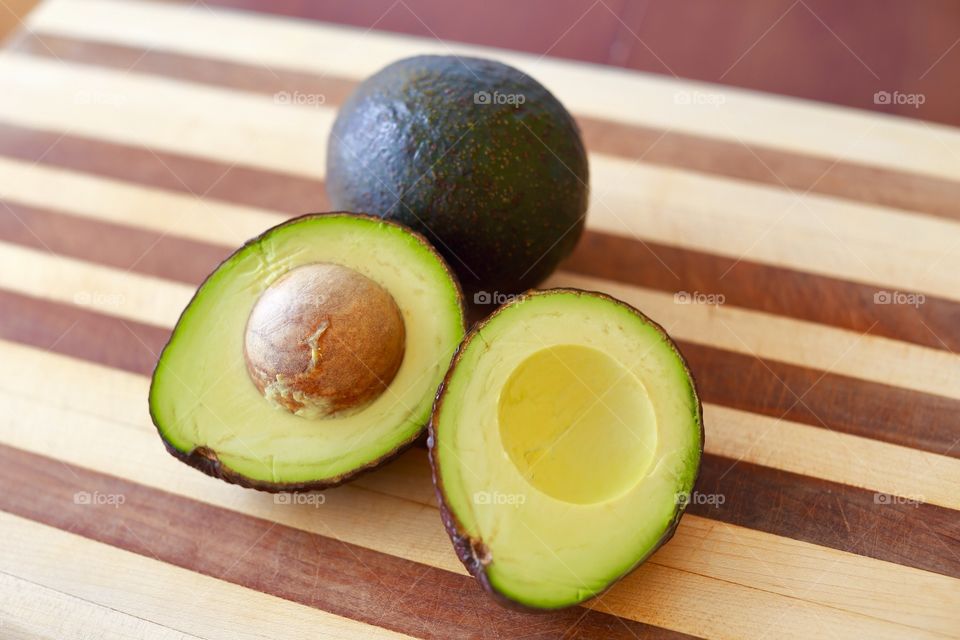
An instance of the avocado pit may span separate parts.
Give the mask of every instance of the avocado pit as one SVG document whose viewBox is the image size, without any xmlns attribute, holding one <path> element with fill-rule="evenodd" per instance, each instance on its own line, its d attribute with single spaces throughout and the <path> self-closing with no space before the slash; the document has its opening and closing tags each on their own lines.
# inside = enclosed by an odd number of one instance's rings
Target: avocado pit
<svg viewBox="0 0 960 640">
<path fill-rule="evenodd" d="M 343 265 L 328 263 L 310 263 L 290 270 L 265 289 L 251 310 L 245 329 L 244 354 L 249 377 L 263 396 L 274 405 L 304 418 L 327 418 L 352 413 L 370 404 L 386 390 L 400 368 L 405 352 L 405 328 L 401 311 L 390 293 L 380 285 L 357 271 Z"/>
</svg>

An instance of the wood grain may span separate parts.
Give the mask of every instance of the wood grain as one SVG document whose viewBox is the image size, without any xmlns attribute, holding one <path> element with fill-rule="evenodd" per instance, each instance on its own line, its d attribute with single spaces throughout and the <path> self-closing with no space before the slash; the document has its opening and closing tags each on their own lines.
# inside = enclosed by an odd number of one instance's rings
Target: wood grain
<svg viewBox="0 0 960 640">
<path fill-rule="evenodd" d="M 920 391 L 955 397 L 957 393 L 957 378 L 950 373 L 957 368 L 957 358 L 950 353 L 897 343 L 869 335 L 836 331 L 814 324 L 725 307 L 712 311 L 702 305 L 675 305 L 671 296 L 620 284 L 606 286 L 601 281 L 581 276 L 564 276 L 562 280 L 552 279 L 551 284 L 570 284 L 587 288 L 606 288 L 646 311 L 656 319 L 669 325 L 672 317 L 683 322 L 674 329 L 680 339 L 689 340 L 691 335 L 703 336 L 703 322 L 713 322 L 715 314 L 725 332 L 713 334 L 712 344 L 737 352 L 769 357 L 789 363 L 898 385 Z M 153 211 L 172 210 L 181 215 L 177 221 L 168 214 L 162 221 L 170 231 L 190 230 L 192 235 L 210 240 L 222 238 L 225 231 L 243 239 L 252 235 L 218 215 L 204 217 L 205 227 L 193 225 L 194 216 L 186 207 L 154 206 Z M 134 290 L 124 299 L 130 301 L 129 309 L 138 314 L 135 319 L 158 324 L 162 323 L 150 308 L 151 300 L 143 306 L 133 303 L 142 287 L 133 285 L 135 278 L 115 278 L 111 284 L 109 274 L 98 272 L 101 280 L 97 290 L 121 293 L 124 288 Z M 87 267 L 57 258 L 50 264 L 59 264 L 65 278 L 77 278 L 78 273 Z M 270 217 L 256 212 L 244 212 L 257 232 L 262 231 Z M 810 343 L 779 342 L 771 338 L 779 332 L 807 337 Z M 78 289 L 59 279 L 60 293 L 49 291 L 48 296 L 74 295 Z M 194 211 L 206 211 L 214 205 L 202 199 L 192 201 Z M 12 247 L 8 260 L 28 259 L 28 255 Z M 144 199 L 147 193 L 126 187 L 127 197 Z M 175 293 L 167 286 L 172 300 L 189 299 L 184 292 Z M 912 369 L 899 366 L 899 359 L 910 355 Z M 28 287 L 28 283 L 17 280 L 10 283 L 10 287 Z M 114 202 L 120 211 L 129 211 L 118 197 Z M 170 194 L 153 192 L 162 201 L 171 199 Z M 17 184 L 27 184 L 23 171 Z M 236 208 L 220 205 L 220 211 L 230 211 Z M 34 259 L 44 262 L 47 258 L 34 254 Z M 34 180 L 43 179 L 35 173 Z M 165 288 L 158 284 L 157 291 Z"/>
<path fill-rule="evenodd" d="M 957 367 L 956 357 L 947 353 L 887 342 L 882 339 L 841 332 L 822 327 L 725 307 L 716 308 L 674 304 L 672 297 L 643 289 L 604 283 L 578 276 L 559 273 L 546 282 L 550 286 L 571 286 L 608 292 L 643 310 L 684 343 L 692 342 L 743 354 L 836 373 L 882 384 L 892 384 L 923 393 L 958 399 L 957 379 L 948 374 Z M 0 243 L 0 285 L 8 290 L 64 303 L 92 306 L 127 320 L 171 328 L 193 294 L 194 288 L 155 277 L 121 271 L 8 243 Z M 772 339 L 783 334 L 796 336 L 792 343 L 784 344 Z M 708 337 L 703 328 L 712 321 L 719 323 Z M 899 362 L 905 356 L 910 357 L 909 366 Z"/>
<path fill-rule="evenodd" d="M 617 293 L 670 324 L 696 371 L 705 400 L 823 427 L 881 439 L 955 457 L 960 456 L 950 419 L 960 403 L 956 399 L 908 390 L 777 361 L 777 355 L 743 348 L 752 335 L 728 318 L 722 329 L 731 333 L 734 342 L 725 349 L 697 344 L 701 331 L 679 325 L 696 317 L 683 306 L 667 306 L 662 315 L 655 313 L 665 305 L 634 289 Z M 81 314 L 68 310 L 52 315 L 57 320 L 46 320 L 35 303 L 25 299 L 24 310 L 3 321 L 5 335 L 45 347 L 53 344 L 66 352 L 78 348 L 91 355 L 116 349 L 118 340 L 130 343 L 128 348 L 116 351 L 140 366 L 139 373 L 152 371 L 152 355 L 158 353 L 168 334 L 149 327 L 173 325 L 177 311 L 192 293 L 192 288 L 166 284 L 167 298 L 147 281 L 137 281 L 132 274 L 121 282 L 103 278 L 104 272 L 96 268 L 87 276 L 85 263 L 47 257 L 43 252 L 24 252 L 13 246 L 6 259 L 12 264 L 50 265 L 61 273 L 49 287 L 16 278 L 7 285 L 28 295 L 40 295 L 63 303 L 84 306 L 99 314 Z M 196 285 L 216 262 L 226 256 L 229 249 L 189 243 L 165 259 L 165 264 L 189 265 L 192 261 L 198 268 L 192 284 Z M 826 363 L 858 347 L 861 337 L 831 350 L 823 351 Z M 111 258 L 113 244 L 97 249 L 98 261 L 114 266 L 123 265 L 125 257 Z M 84 233 L 72 231 L 71 218 L 64 218 L 59 226 L 69 238 L 82 237 Z M 155 310 L 137 303 L 138 292 L 150 290 Z M 119 323 L 102 314 L 120 315 L 132 322 L 122 323 L 119 339 L 110 330 Z M 110 225 L 89 231 L 93 235 L 110 234 Z M 589 281 L 587 287 L 610 289 L 610 285 Z M 48 267 L 33 266 L 31 273 L 43 273 Z M 570 276 L 562 283 L 585 284 Z M 144 352 L 142 341 L 149 341 L 152 351 Z M 172 246 L 170 237 L 155 236 L 153 242 L 162 238 Z M 156 315 L 156 307 L 173 311 Z M 822 349 L 823 339 L 809 343 Z M 90 334 L 103 337 L 98 341 L 89 339 Z M 743 394 L 744 382 L 752 393 Z M 864 356 L 870 364 L 875 367 L 874 359 Z M 81 258 L 90 247 L 83 245 Z M 850 411 L 861 406 L 863 412 Z M 155 275 L 166 276 L 162 269 Z"/>
<path fill-rule="evenodd" d="M 960 223 L 812 195 L 804 196 L 777 188 L 733 181 L 595 154 L 591 156 L 591 228 L 652 241 L 836 277 L 897 291 L 957 299 L 960 295 L 950 274 L 960 268 L 960 258 L 951 239 L 960 231 Z M 114 71 L 57 62 L 7 52 L 0 63 L 0 86 L 17 86 L 16 99 L 0 103 L 0 119 L 32 127 L 66 129 L 111 140 L 215 158 L 228 165 L 239 163 L 320 179 L 323 175 L 325 139 L 334 117 L 332 108 L 283 105 L 263 96 L 200 85 L 167 82 Z M 903 260 L 892 265 L 881 243 L 892 235 L 899 236 Z M 210 111 L 221 114 L 214 122 L 199 125 Z M 140 119 L 154 123 L 149 129 L 132 125 Z M 69 74 L 62 74 L 64 65 L 72 66 Z M 236 130 L 248 133 L 238 138 Z"/>
<path fill-rule="evenodd" d="M 7 493 L 0 503 L 5 511 L 176 566 L 348 618 L 425 638 L 446 638 L 490 632 L 501 635 L 522 627 L 526 638 L 552 638 L 562 635 L 572 638 L 630 638 L 642 634 L 649 637 L 678 638 L 685 636 L 595 611 L 571 610 L 548 615 L 512 613 L 482 595 L 477 584 L 470 578 L 280 524 L 188 500 L 158 490 L 5 447 L 0 447 L 1 466 L 7 482 L 18 476 L 43 488 L 32 495 Z M 124 496 L 122 506 L 78 504 L 74 496 L 82 491 L 92 495 Z M 445 601 L 444 607 L 431 607 L 425 618 L 424 601 L 436 600 L 441 593 Z M 276 568 L 270 575 L 262 571 L 264 565 Z M 169 522 L 178 523 L 172 531 Z"/>
<path fill-rule="evenodd" d="M 956 433 L 950 425 L 960 406 L 958 400 L 775 361 L 764 354 L 744 353 L 683 341 L 684 352 L 697 374 L 700 391 L 706 401 L 770 416 L 912 447 L 942 455 L 960 457 Z M 112 318 L 128 300 L 125 289 L 72 289 L 68 278 L 57 298 L 67 307 L 1 291 L 0 296 L 17 312 L 0 318 L 0 335 L 59 352 L 107 362 L 141 374 L 149 374 L 169 332 L 153 324 Z M 193 266 L 196 270 L 190 283 L 195 285 L 229 252 L 228 248 L 179 240 L 173 255 L 162 255 L 159 269 L 150 269 L 151 261 L 141 260 L 132 271 L 163 277 L 170 276 L 167 265 L 176 264 L 180 268 Z M 7 224 L 40 249 L 64 248 L 53 238 L 32 235 L 20 224 L 22 217 Z M 110 242 L 93 257 L 98 263 L 126 268 L 127 257 L 123 251 L 117 256 L 108 248 L 120 245 Z M 55 228 L 67 239 L 83 237 L 72 217 L 62 216 Z M 111 225 L 80 225 L 101 238 L 111 237 Z M 175 243 L 169 236 L 143 233 L 141 244 L 163 241 L 169 246 Z M 89 258 L 89 245 L 82 245 L 78 257 Z M 82 263 L 69 263 L 66 270 L 82 269 Z M 186 298 L 191 290 L 183 289 L 176 295 Z M 13 210 L 29 216 L 30 212 L 19 208 Z M 148 323 L 163 321 L 150 315 Z M 49 299 L 52 290 L 42 292 Z M 752 392 L 743 394 L 744 385 Z M 28 295 L 36 290 L 26 289 Z"/>
<path fill-rule="evenodd" d="M 101 638 L 112 640 L 202 640 L 197 636 L 191 635 L 114 610 L 102 605 L 51 589 L 5 573 L 0 573 L 0 590 L 5 594 L 0 603 L 0 631 L 7 640 L 60 640 L 66 637 L 89 637 L 96 633 Z"/>
<path fill-rule="evenodd" d="M 518 618 L 470 592 L 477 587 L 464 575 L 443 573 L 399 558 L 415 554 L 423 561 L 429 557 L 417 545 L 443 540 L 442 528 L 401 527 L 418 513 L 408 502 L 391 501 L 346 487 L 328 493 L 318 522 L 316 509 L 277 504 L 270 496 L 257 496 L 220 484 L 201 494 L 211 500 L 215 494 L 233 495 L 219 502 L 240 509 L 240 513 L 178 497 L 166 492 L 187 490 L 182 483 L 213 483 L 170 460 L 170 473 L 160 474 L 155 461 L 117 460 L 105 468 L 124 466 L 141 481 L 160 487 L 160 491 L 4 447 L 0 459 L 16 458 L 16 464 L 2 466 L 25 477 L 40 473 L 45 494 L 25 499 L 15 496 L 0 498 L 5 510 L 59 527 L 70 526 L 82 535 L 178 565 L 183 562 L 197 572 L 213 574 L 247 548 L 242 564 L 231 570 L 229 581 L 257 580 L 257 590 L 292 589 L 282 596 L 302 603 L 304 584 L 315 584 L 317 568 L 308 561 L 278 562 L 261 554 L 302 553 L 304 548 L 331 569 L 350 564 L 333 584 L 368 582 L 365 571 L 376 571 L 381 585 L 366 588 L 361 600 L 384 588 L 380 602 L 391 602 L 388 592 L 409 586 L 408 575 L 424 576 L 423 582 L 453 598 L 466 597 L 453 611 L 501 612 L 516 623 Z M 702 524 L 694 518 L 684 525 L 686 543 L 699 549 L 699 555 L 680 554 L 664 557 L 667 567 L 653 560 L 591 606 L 624 616 L 662 622 L 715 636 L 717 626 L 746 629 L 761 619 L 763 606 L 781 608 L 803 588 L 805 598 L 829 607 L 803 605 L 789 620 L 776 620 L 772 627 L 797 638 L 796 625 L 836 625 L 838 629 L 871 628 L 882 635 L 894 631 L 888 624 L 871 623 L 871 618 L 942 628 L 951 622 L 941 609 L 952 604 L 943 588 L 949 579 L 738 528 Z M 43 504 L 66 502 L 77 491 L 125 496 L 122 509 L 88 509 L 67 505 L 54 515 Z M 745 584 L 736 590 L 739 610 L 723 611 L 717 589 L 721 584 Z M 914 598 L 908 612 L 886 604 L 899 601 L 908 587 L 931 596 Z M 716 596 L 696 604 L 687 598 L 698 581 Z M 162 526 L 177 514 L 178 532 L 158 539 L 153 527 Z M 245 576 L 263 564 L 280 569 L 267 584 L 261 572 L 256 578 Z M 330 594 L 313 603 L 338 613 L 330 600 L 342 597 Z M 390 550 L 388 556 L 353 544 L 363 539 L 377 548 Z M 805 572 L 817 572 L 821 580 L 802 588 Z M 685 601 L 689 615 L 679 620 L 674 615 Z M 352 597 L 348 618 L 364 605 Z M 97 453 L 81 446 L 70 458 Z M 835 566 L 843 567 L 842 578 L 824 572 Z M 116 517 L 128 522 L 128 527 L 108 526 Z M 457 562 L 448 551 L 441 563 L 450 566 Z M 870 590 L 877 598 L 866 602 L 860 590 Z M 549 616 L 532 616 L 532 620 L 556 624 Z M 197 544 L 209 552 L 210 556 L 196 557 Z M 223 542 L 218 531 L 231 531 L 230 542 Z M 414 541 L 428 531 L 433 531 L 428 540 Z M 285 524 L 292 519 L 301 527 L 294 529 Z M 734 548 L 738 563 L 728 561 Z M 421 514 L 435 523 L 435 513 Z M 418 601 L 415 585 L 409 595 Z M 381 521 L 369 522 L 375 512 Z M 333 591 L 352 593 L 348 587 Z M 270 513 L 267 520 L 255 514 Z"/>
<path fill-rule="evenodd" d="M 960 123 L 951 109 L 959 94 L 943 80 L 957 75 L 957 60 L 945 53 L 956 40 L 957 8 L 932 0 L 907 3 L 858 0 L 840 5 L 824 0 L 810 0 L 802 5 L 786 0 L 746 0 L 731 14 L 726 7 L 706 0 L 683 3 L 606 2 L 602 5 L 541 0 L 519 5 L 499 0 L 453 13 L 441 0 L 413 0 L 397 6 L 389 0 L 373 0 L 360 4 L 318 4 L 300 0 L 217 0 L 211 5 L 302 17 L 358 27 L 480 44 L 591 62 L 795 96 L 956 125 Z M 927 96 L 923 105 L 873 104 L 873 92 L 892 87 Z M 611 38 L 608 32 L 610 22 L 620 27 Z M 918 25 L 923 25 L 923 37 L 916 36 Z"/>
<path fill-rule="evenodd" d="M 960 361 L 954 354 L 837 330 L 814 324 L 724 306 L 712 307 L 695 304 L 676 304 L 673 295 L 561 273 L 549 279 L 545 286 L 568 286 L 605 291 L 639 308 L 666 327 L 673 336 L 685 343 L 702 344 L 732 352 L 853 377 L 880 384 L 891 384 L 925 394 L 959 399 L 958 378 L 951 375 Z M 172 328 L 181 310 L 193 295 L 193 287 L 131 272 L 121 272 L 82 261 L 8 243 L 0 243 L 0 274 L 0 285 L 9 290 L 69 304 L 91 305 L 127 320 Z M 779 335 L 792 335 L 794 340 L 784 343 L 775 339 Z M 21 266 L 21 273 L 15 273 L 14 265 Z"/>
<path fill-rule="evenodd" d="M 319 638 L 326 640 L 399 640 L 410 636 L 353 620 L 162 562 L 148 553 L 140 555 L 68 532 L 3 512 L 0 516 L 0 527 L 7 542 L 0 551 L 0 563 L 24 576 L 42 592 L 61 599 L 101 605 L 108 612 L 84 625 L 77 611 L 49 611 L 54 617 L 36 621 L 35 627 L 24 629 L 25 637 L 34 640 L 46 629 L 51 629 L 50 639 L 105 637 L 127 640 L 133 637 L 139 623 L 141 629 L 178 630 L 179 637 L 194 638 L 184 627 L 206 640 L 261 640 L 266 637 Z M 17 601 L 9 602 L 12 618 L 5 620 L 4 632 L 25 628 L 24 617 L 29 608 L 41 606 L 36 599 L 22 607 L 13 608 Z M 104 616 L 110 614 L 122 619 L 122 623 Z M 122 587 L 118 587 L 118 574 L 123 576 Z M 147 638 L 159 637 L 148 632 Z"/>
<path fill-rule="evenodd" d="M 577 115 L 628 123 L 817 156 L 832 161 L 838 158 L 863 164 L 955 180 L 959 171 L 954 158 L 960 134 L 953 128 L 725 88 L 723 109 L 710 104 L 678 108 L 677 92 L 717 93 L 714 85 L 630 73 L 606 67 L 573 63 L 501 50 L 376 33 L 368 34 L 332 25 L 310 24 L 236 12 L 213 12 L 176 4 L 93 0 L 77 7 L 68 0 L 50 1 L 30 15 L 32 31 L 130 46 L 137 46 L 251 65 L 360 79 L 401 57 L 432 52 L 495 57 L 529 72 L 547 86 Z"/>
<path fill-rule="evenodd" d="M 17 202 L 57 208 L 65 212 L 119 222 L 131 221 L 129 200 L 139 200 L 142 193 L 114 181 L 105 183 L 87 179 L 91 174 L 169 191 L 204 195 L 202 206 L 190 199 L 168 198 L 163 192 L 152 190 L 159 210 L 151 216 L 145 209 L 136 224 L 207 241 L 211 237 L 201 228 L 203 221 L 228 216 L 239 224 L 220 234 L 218 241 L 239 243 L 275 222 L 270 214 L 285 216 L 330 208 L 321 182 L 280 173 L 220 164 L 215 162 L 92 139 L 0 124 L 0 155 L 33 163 L 42 159 L 43 166 L 30 166 L 0 158 L 0 172 L 8 182 L 8 204 L 15 209 Z M 877 287 L 677 247 L 588 229 L 565 268 L 576 273 L 667 291 L 701 292 L 722 295 L 729 304 L 788 316 L 906 341 L 937 349 L 960 351 L 960 304 L 929 296 L 919 305 L 876 305 Z M 85 207 L 83 195 L 92 189 L 109 187 L 114 191 L 109 203 Z M 34 186 L 45 180 L 55 180 L 63 187 L 50 195 Z M 162 218 L 176 215 L 190 220 L 173 228 Z M 244 206 L 225 208 L 220 205 L 227 202 Z M 26 213 L 14 211 L 26 223 Z M 31 235 L 23 228 L 20 235 Z M 54 167 L 75 171 L 58 171 Z"/>
<path fill-rule="evenodd" d="M 588 148 L 599 153 L 738 179 L 847 198 L 888 207 L 912 210 L 955 219 L 960 218 L 960 186 L 955 182 L 913 173 L 895 171 L 836 159 L 832 161 L 809 154 L 783 152 L 774 148 L 687 134 L 589 117 L 578 117 L 578 123 Z M 325 105 L 339 107 L 356 85 L 356 81 L 327 74 L 321 75 L 194 56 L 181 53 L 93 41 L 46 33 L 24 33 L 10 48 L 37 56 L 48 57 L 123 70 L 136 66 L 137 72 L 272 95 L 284 92 L 324 96 Z"/>
<path fill-rule="evenodd" d="M 938 505 L 960 511 L 960 460 L 885 443 L 869 438 L 849 435 L 827 428 L 809 426 L 706 403 L 704 407 L 704 420 L 710 427 L 706 451 L 718 456 L 744 461 L 803 475 Z"/>
<path fill-rule="evenodd" d="M 501 610 L 480 595 L 451 551 L 440 521 L 422 449 L 306 505 L 292 505 L 208 479 L 164 454 L 145 407 L 149 374 L 174 322 L 199 280 L 239 243 L 293 214 L 325 209 L 323 148 L 337 107 L 360 78 L 396 57 L 445 47 L 431 42 L 177 3 L 49 0 L 0 62 L 0 362 L 0 464 L 0 533 L 0 623 L 23 611 L 16 634 L 80 635 L 96 624 L 122 637 L 494 637 L 877 637 L 951 637 L 960 627 L 960 442 L 955 420 L 960 408 L 960 294 L 954 273 L 960 270 L 960 131 L 723 89 L 723 105 L 681 105 L 678 95 L 717 91 L 708 86 L 474 47 L 453 46 L 454 52 L 501 57 L 540 78 L 576 113 L 591 153 L 593 198 L 585 239 L 550 283 L 605 290 L 638 306 L 671 330 L 694 371 L 705 403 L 706 451 L 696 500 L 672 541 L 639 570 L 589 606 L 554 616 L 530 617 Z M 123 505 L 82 505 L 72 499 L 77 490 L 124 497 Z M 874 296 L 887 292 L 924 295 L 917 305 L 878 305 Z M 281 92 L 322 94 L 321 106 L 294 106 L 274 96 Z M 682 293 L 722 297 L 722 305 L 681 304 Z"/>
<path fill-rule="evenodd" d="M 23 127 L 0 122 L 0 153 L 6 170 L 17 171 L 17 165 L 8 161 L 14 159 L 27 161 L 27 165 L 41 164 L 33 168 L 42 171 L 60 168 L 108 178 L 163 190 L 202 195 L 213 207 L 218 202 L 233 203 L 269 212 L 302 213 L 329 208 L 321 180 L 254 168 L 239 164 L 229 165 L 182 153 L 161 151 L 58 131 Z M 33 193 L 25 190 L 19 196 L 29 198 Z M 64 172 L 59 174 L 68 180 L 72 172 Z"/>
<path fill-rule="evenodd" d="M 953 511 L 918 502 L 923 493 L 940 490 L 923 478 L 904 478 L 897 492 L 904 500 L 878 496 L 874 487 L 863 490 L 839 483 L 751 464 L 753 450 L 743 449 L 746 460 L 733 460 L 708 453 L 728 446 L 734 440 L 722 426 L 708 431 L 708 451 L 699 483 L 701 492 L 726 496 L 722 504 L 691 504 L 692 513 L 736 525 L 743 524 L 771 533 L 949 575 L 960 578 L 960 559 L 950 552 L 960 531 L 960 520 Z M 74 419 L 70 436 L 76 443 L 65 459 L 92 468 L 113 470 L 130 478 L 150 484 L 144 469 L 157 467 L 155 486 L 171 489 L 172 474 L 195 480 L 183 489 L 184 496 L 201 496 L 211 489 L 201 476 L 167 458 L 151 461 L 150 446 L 156 444 L 155 434 L 142 400 L 147 392 L 147 379 L 0 341 L 0 355 L 22 363 L 19 372 L 0 378 L 0 388 L 9 395 L 6 402 L 19 407 L 9 420 L 3 441 L 45 455 L 54 455 L 57 430 L 71 412 L 96 419 Z M 414 452 L 380 472 L 357 480 L 354 485 L 436 509 L 435 500 L 424 453 Z M 128 451 L 145 451 L 143 459 L 118 460 L 115 467 L 109 451 L 101 452 L 85 444 L 107 436 Z M 53 410 L 29 406 L 39 400 L 37 389 L 46 384 L 70 389 Z M 838 450 L 824 476 L 857 472 L 848 469 L 844 454 Z M 799 447 L 794 463 L 816 472 L 818 450 L 806 455 Z M 745 433 L 762 433 L 771 427 L 746 415 L 742 424 Z M 787 441 L 803 431 L 785 423 L 777 426 Z M 132 441 L 130 431 L 117 431 L 119 423 L 142 434 Z M 809 518 L 810 505 L 816 505 L 823 518 Z M 929 463 L 956 466 L 956 462 L 933 459 Z M 363 525 L 349 519 L 352 534 Z M 355 541 L 362 544 L 380 544 L 367 537 Z M 412 524 L 410 514 L 393 516 Z M 241 492 L 209 497 L 215 500 Z M 882 453 L 876 461 L 890 459 Z M 940 473 L 951 474 L 946 465 Z M 440 540 L 444 535 L 436 524 Z"/>
</svg>

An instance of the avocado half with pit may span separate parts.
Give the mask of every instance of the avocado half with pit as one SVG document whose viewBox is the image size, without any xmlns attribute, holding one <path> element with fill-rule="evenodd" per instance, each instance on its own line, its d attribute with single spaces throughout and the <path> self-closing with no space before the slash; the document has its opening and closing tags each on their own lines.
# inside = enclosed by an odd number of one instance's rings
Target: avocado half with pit
<svg viewBox="0 0 960 640">
<path fill-rule="evenodd" d="M 398 224 L 357 214 L 329 213 L 302 216 L 272 228 L 231 255 L 203 283 L 182 314 L 158 362 L 150 390 L 150 413 L 168 450 L 179 459 L 211 475 L 241 485 L 269 491 L 320 489 L 337 484 L 392 457 L 418 438 L 428 421 L 435 391 L 465 330 L 461 291 L 446 264 L 423 237 Z"/>
<path fill-rule="evenodd" d="M 602 294 L 569 289 L 525 293 L 473 328 L 457 352 L 435 402 L 429 441 L 433 475 L 444 521 L 459 556 L 471 573 L 503 603 L 538 609 L 560 609 L 593 597 L 636 567 L 672 536 L 697 478 L 703 446 L 702 411 L 693 379 L 679 351 L 662 328 L 631 306 Z"/>
</svg>

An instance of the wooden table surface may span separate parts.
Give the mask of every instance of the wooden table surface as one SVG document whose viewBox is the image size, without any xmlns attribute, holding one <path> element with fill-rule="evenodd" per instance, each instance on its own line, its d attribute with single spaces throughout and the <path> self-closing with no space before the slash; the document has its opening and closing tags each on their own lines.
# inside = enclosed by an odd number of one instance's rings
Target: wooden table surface
<svg viewBox="0 0 960 640">
<path fill-rule="evenodd" d="M 47 0 L 0 56 L 0 602 L 0 638 L 556 638 L 960 638 L 960 163 L 960 129 L 558 60 L 180 3 Z M 587 231 L 575 253 L 548 283 L 604 290 L 637 306 L 670 330 L 689 359 L 705 403 L 706 451 L 698 489 L 704 499 L 690 506 L 674 539 L 629 578 L 584 607 L 539 617 L 506 611 L 484 596 L 459 564 L 440 522 L 422 448 L 327 495 L 322 504 L 299 505 L 209 479 L 166 455 L 146 412 L 148 377 L 174 322 L 199 281 L 236 245 L 288 216 L 328 208 L 323 189 L 325 143 L 337 107 L 359 79 L 403 55 L 454 50 L 494 56 L 527 70 L 554 91 L 578 118 L 591 153 L 592 199 Z"/>
</svg>

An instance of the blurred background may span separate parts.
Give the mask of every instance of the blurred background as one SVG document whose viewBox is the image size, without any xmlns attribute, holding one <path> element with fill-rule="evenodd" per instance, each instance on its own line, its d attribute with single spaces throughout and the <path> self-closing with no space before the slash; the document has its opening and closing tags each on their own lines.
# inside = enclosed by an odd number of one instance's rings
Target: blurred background
<svg viewBox="0 0 960 640">
<path fill-rule="evenodd" d="M 788 95 L 960 126 L 960 3 L 950 0 L 741 0 L 735 3 L 709 0 L 523 0 L 492 0 L 459 4 L 454 12 L 446 0 L 375 0 L 353 1 L 265 0 L 205 0 L 209 6 L 225 6 L 508 49 L 598 63 Z M 0 38 L 10 33 L 35 4 L 35 0 L 0 0 Z"/>
</svg>

